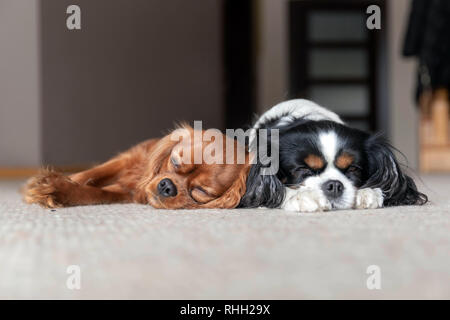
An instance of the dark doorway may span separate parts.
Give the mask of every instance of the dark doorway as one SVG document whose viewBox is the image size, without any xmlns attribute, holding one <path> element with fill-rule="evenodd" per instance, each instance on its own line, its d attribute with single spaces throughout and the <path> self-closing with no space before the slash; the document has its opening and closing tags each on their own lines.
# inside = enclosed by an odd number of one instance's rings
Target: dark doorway
<svg viewBox="0 0 450 320">
<path fill-rule="evenodd" d="M 384 17 L 384 1 L 375 0 L 369 1 L 358 1 L 344 0 L 340 1 L 310 0 L 290 1 L 289 6 L 289 59 L 290 63 L 289 72 L 289 90 L 291 98 L 307 98 L 317 102 L 338 113 L 349 124 L 364 130 L 376 131 L 378 127 L 379 88 L 377 87 L 380 67 L 380 44 L 381 30 L 369 30 L 366 26 L 367 15 L 366 10 L 369 5 L 378 5 L 381 10 L 381 17 Z"/>
<path fill-rule="evenodd" d="M 231 129 L 242 128 L 250 124 L 255 110 L 255 81 L 254 70 L 253 29 L 253 8 L 251 0 L 224 0 L 224 65 L 225 87 L 225 121 L 226 127 Z"/>
</svg>

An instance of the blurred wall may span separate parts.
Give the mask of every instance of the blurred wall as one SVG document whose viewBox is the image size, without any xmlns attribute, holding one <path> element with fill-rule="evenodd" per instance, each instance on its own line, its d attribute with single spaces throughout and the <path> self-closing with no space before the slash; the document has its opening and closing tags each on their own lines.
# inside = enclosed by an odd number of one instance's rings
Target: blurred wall
<svg viewBox="0 0 450 320">
<path fill-rule="evenodd" d="M 418 128 L 418 111 L 414 100 L 414 96 L 416 81 L 416 59 L 405 59 L 401 55 L 411 0 L 396 0 L 394 1 L 387 1 L 388 9 L 388 21 L 389 69 L 389 76 L 390 114 L 391 122 L 390 126 L 391 138 L 393 145 L 400 149 L 408 159 L 410 168 L 418 169 L 418 153 L 419 149 Z"/>
<path fill-rule="evenodd" d="M 38 0 L 0 0 L 0 166 L 31 166 L 40 163 L 41 159 L 40 136 L 41 130 L 39 120 L 40 103 L 39 76 L 39 53 Z"/>
<path fill-rule="evenodd" d="M 224 128 L 223 96 L 222 21 L 222 0 L 132 0 L 0 0 L 0 167 L 36 166 L 41 164 L 64 165 L 88 164 L 94 161 L 102 161 L 142 140 L 163 135 L 171 129 L 176 121 L 202 120 L 204 127 Z M 81 7 L 81 30 L 66 29 L 67 7 L 75 3 Z"/>
<path fill-rule="evenodd" d="M 289 54 L 288 47 L 288 0 L 281 0 L 277 1 L 269 0 L 254 0 L 255 13 L 257 17 L 256 39 L 256 46 L 257 68 L 256 72 L 258 81 L 257 86 L 257 112 L 261 114 L 276 104 L 288 98 L 288 58 Z"/>
<path fill-rule="evenodd" d="M 82 164 L 102 160 L 145 139 L 165 134 L 178 121 L 202 120 L 205 127 L 223 128 L 222 91 L 222 58 L 221 1 L 201 0 L 189 1 L 177 0 L 43 0 L 42 5 L 42 126 L 43 162 L 58 165 Z M 71 4 L 78 4 L 81 8 L 82 30 L 71 31 L 66 28 L 66 7 Z"/>
</svg>

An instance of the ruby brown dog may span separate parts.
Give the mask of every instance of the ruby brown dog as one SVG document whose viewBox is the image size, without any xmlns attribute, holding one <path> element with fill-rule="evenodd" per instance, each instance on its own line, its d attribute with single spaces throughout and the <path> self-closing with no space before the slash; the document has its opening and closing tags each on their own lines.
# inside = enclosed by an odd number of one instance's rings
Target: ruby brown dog
<svg viewBox="0 0 450 320">
<path fill-rule="evenodd" d="M 24 200 L 28 203 L 36 203 L 48 208 L 86 205 L 120 203 L 134 203 L 149 204 L 156 208 L 174 209 L 213 208 L 235 208 L 245 192 L 246 180 L 250 168 L 249 161 L 249 153 L 245 151 L 245 162 L 240 164 L 236 160 L 240 144 L 236 141 L 220 133 L 219 139 L 214 139 L 195 141 L 194 136 L 205 131 L 196 132 L 192 127 L 184 125 L 161 139 L 151 139 L 137 145 L 106 162 L 90 169 L 67 176 L 53 170 L 43 170 L 36 176 L 31 178 L 23 188 Z M 202 152 L 206 149 L 215 150 L 214 158 L 221 160 L 211 163 L 192 161 L 196 152 Z M 230 145 L 234 152 L 226 149 Z"/>
</svg>

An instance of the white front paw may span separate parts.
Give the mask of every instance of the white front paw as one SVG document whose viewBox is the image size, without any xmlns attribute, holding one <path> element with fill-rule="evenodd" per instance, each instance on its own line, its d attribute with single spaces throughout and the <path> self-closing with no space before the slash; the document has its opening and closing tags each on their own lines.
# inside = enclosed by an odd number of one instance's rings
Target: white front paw
<svg viewBox="0 0 450 320">
<path fill-rule="evenodd" d="M 331 204 L 320 190 L 302 189 L 304 190 L 299 190 L 285 202 L 283 208 L 289 211 L 303 212 L 307 212 L 326 211 L 331 209 Z"/>
<path fill-rule="evenodd" d="M 355 204 L 355 208 L 360 209 L 373 209 L 382 207 L 384 198 L 383 199 L 383 194 L 380 188 L 370 189 L 372 188 L 365 188 L 357 191 Z"/>
</svg>

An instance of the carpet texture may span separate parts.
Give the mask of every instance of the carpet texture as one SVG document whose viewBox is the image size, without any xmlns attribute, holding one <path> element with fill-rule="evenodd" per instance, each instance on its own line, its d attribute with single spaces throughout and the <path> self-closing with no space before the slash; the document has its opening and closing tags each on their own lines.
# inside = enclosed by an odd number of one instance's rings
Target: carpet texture
<svg viewBox="0 0 450 320">
<path fill-rule="evenodd" d="M 328 298 L 333 299 L 450 298 L 450 176 L 425 176 L 422 190 L 430 196 L 432 203 L 423 207 L 399 207 L 375 210 L 347 211 L 298 215 L 276 210 L 231 210 L 171 211 L 157 210 L 141 205 L 108 205 L 46 210 L 34 205 L 23 204 L 17 191 L 22 181 L 0 181 L 0 298 L 7 299 L 19 298 L 96 299 L 111 298 L 158 299 L 305 299 Z M 378 265 L 381 271 L 381 290 L 369 290 L 365 284 L 369 275 L 365 271 L 369 265 Z M 65 283 L 71 275 L 66 272 L 69 265 L 80 266 L 81 288 L 70 290 Z"/>
</svg>

